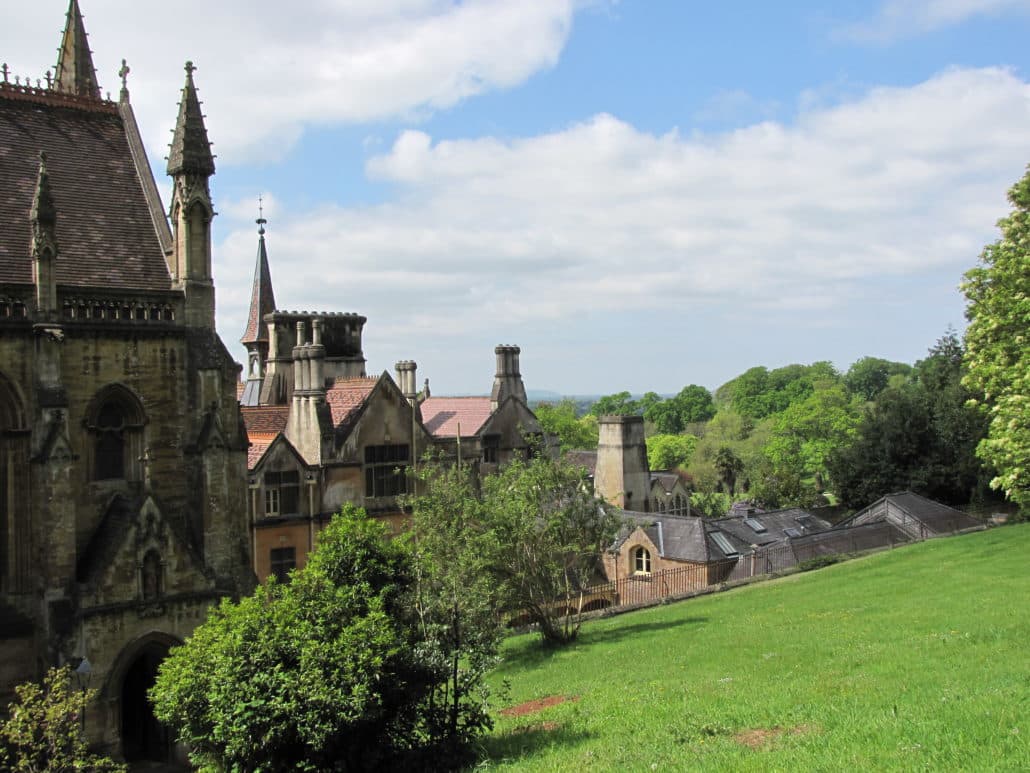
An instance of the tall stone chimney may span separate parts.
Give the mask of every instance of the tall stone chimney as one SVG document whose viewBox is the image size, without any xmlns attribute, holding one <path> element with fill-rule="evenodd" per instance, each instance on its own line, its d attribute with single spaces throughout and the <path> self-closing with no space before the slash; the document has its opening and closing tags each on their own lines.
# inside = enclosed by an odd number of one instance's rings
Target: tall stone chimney
<svg viewBox="0 0 1030 773">
<path fill-rule="evenodd" d="M 322 339 L 322 321 L 318 318 L 311 320 L 311 343 L 306 343 L 306 325 L 304 320 L 295 321 L 296 343 L 292 350 L 294 385 L 285 434 L 307 463 L 316 464 L 322 461 L 322 441 L 331 425 L 326 403 L 325 362 L 326 354 Z"/>
<path fill-rule="evenodd" d="M 500 345 L 495 347 L 496 363 L 496 372 L 491 397 L 491 404 L 492 410 L 496 410 L 509 396 L 514 396 L 526 404 L 527 397 L 520 371 L 519 363 L 520 347 L 511 345 Z"/>
<path fill-rule="evenodd" d="M 416 377 L 417 369 L 417 365 L 416 361 L 406 360 L 397 362 L 395 366 L 398 387 L 403 395 L 411 405 L 414 405 L 417 397 Z"/>
<path fill-rule="evenodd" d="M 595 493 L 612 504 L 627 510 L 649 512 L 650 476 L 644 434 L 644 421 L 642 416 L 619 416 L 607 415 L 598 419 L 599 439 L 594 481 Z"/>
</svg>

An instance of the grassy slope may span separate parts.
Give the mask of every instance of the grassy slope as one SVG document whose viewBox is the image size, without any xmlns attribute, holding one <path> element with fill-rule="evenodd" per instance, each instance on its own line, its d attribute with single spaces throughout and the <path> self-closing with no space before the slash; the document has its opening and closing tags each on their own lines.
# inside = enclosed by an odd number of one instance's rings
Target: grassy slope
<svg viewBox="0 0 1030 773">
<path fill-rule="evenodd" d="M 924 770 L 1030 770 L 1030 524 L 923 543 L 805 574 L 588 624 L 575 646 L 555 652 L 541 651 L 534 636 L 510 640 L 505 662 L 493 677 L 495 684 L 511 680 L 510 704 L 553 695 L 575 696 L 579 699 L 519 718 L 501 718 L 486 744 L 484 767 L 529 770 Z M 765 742 L 750 749 L 737 734 L 754 729 L 775 730 Z"/>
</svg>

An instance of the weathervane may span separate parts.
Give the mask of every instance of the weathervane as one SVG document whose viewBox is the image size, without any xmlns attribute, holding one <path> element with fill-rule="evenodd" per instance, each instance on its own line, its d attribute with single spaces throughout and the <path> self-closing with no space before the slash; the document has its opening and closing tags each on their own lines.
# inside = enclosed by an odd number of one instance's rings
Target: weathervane
<svg viewBox="0 0 1030 773">
<path fill-rule="evenodd" d="M 263 236 L 265 232 L 264 225 L 268 222 L 263 216 L 263 197 L 259 194 L 259 218 L 255 221 L 259 225 L 258 234 Z"/>
</svg>

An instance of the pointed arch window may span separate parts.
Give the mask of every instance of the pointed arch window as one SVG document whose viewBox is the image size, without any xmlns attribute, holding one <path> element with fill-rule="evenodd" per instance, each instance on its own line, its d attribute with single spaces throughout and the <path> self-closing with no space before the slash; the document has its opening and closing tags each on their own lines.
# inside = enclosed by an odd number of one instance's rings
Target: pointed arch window
<svg viewBox="0 0 1030 773">
<path fill-rule="evenodd" d="M 652 561 L 650 552 L 644 546 L 638 546 L 632 550 L 632 558 L 634 574 L 643 575 L 650 575 L 652 572 Z"/>
<path fill-rule="evenodd" d="M 139 459 L 142 455 L 143 445 L 142 434 L 144 419 L 142 408 L 137 398 L 127 389 L 118 385 L 103 389 L 95 398 L 88 413 L 86 425 L 93 437 L 92 478 L 97 481 L 112 480 L 140 480 Z"/>
</svg>

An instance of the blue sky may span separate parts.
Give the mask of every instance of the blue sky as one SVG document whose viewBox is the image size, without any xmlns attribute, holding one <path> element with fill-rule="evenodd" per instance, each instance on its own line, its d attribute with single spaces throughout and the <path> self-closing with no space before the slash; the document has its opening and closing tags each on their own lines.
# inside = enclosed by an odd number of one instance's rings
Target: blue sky
<svg viewBox="0 0 1030 773">
<path fill-rule="evenodd" d="M 117 92 L 120 58 L 129 60 L 132 100 L 167 203 L 163 162 L 186 59 L 193 60 L 217 160 L 215 250 L 219 332 L 239 359 L 254 264 L 257 197 L 265 197 L 272 276 L 280 308 L 354 311 L 367 316 L 365 351 L 371 374 L 414 358 L 436 394 L 485 392 L 491 387 L 494 344 L 519 343 L 526 386 L 569 393 L 672 392 L 691 382 L 715 387 L 751 366 L 832 360 L 842 369 L 865 354 L 913 362 L 950 326 L 963 327 L 963 301 L 957 285 L 1008 208 L 1003 195 L 1030 161 L 1030 74 L 1027 60 L 1030 2 L 1022 0 L 882 0 L 878 2 L 691 2 L 667 0 L 351 0 L 137 3 L 126 0 L 80 0 L 102 87 Z M 67 3 L 51 0 L 8 8 L 0 55 L 17 72 L 38 77 L 52 63 Z"/>
</svg>

